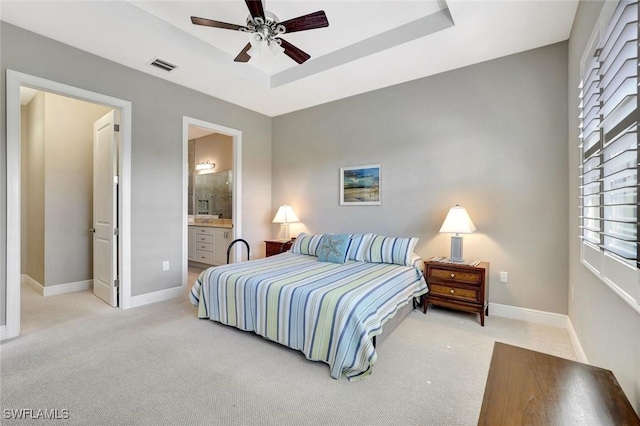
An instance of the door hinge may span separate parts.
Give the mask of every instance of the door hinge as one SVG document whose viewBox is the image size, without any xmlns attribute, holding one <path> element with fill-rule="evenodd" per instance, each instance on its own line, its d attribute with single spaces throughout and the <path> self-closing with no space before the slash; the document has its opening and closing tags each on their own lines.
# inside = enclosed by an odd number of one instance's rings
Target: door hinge
<svg viewBox="0 0 640 426">
<path fill-rule="evenodd" d="M 119 279 L 115 279 L 117 280 L 114 280 L 114 286 L 115 288 L 119 288 Z"/>
<path fill-rule="evenodd" d="M 114 124 L 114 130 L 115 132 L 119 132 L 120 130 L 120 125 L 118 124 Z"/>
<path fill-rule="evenodd" d="M 116 174 L 116 176 L 114 176 L 114 184 L 117 184 L 115 185 L 119 184 L 119 178 Z"/>
<path fill-rule="evenodd" d="M 114 235 L 119 236 L 119 228 L 114 228 Z"/>
</svg>

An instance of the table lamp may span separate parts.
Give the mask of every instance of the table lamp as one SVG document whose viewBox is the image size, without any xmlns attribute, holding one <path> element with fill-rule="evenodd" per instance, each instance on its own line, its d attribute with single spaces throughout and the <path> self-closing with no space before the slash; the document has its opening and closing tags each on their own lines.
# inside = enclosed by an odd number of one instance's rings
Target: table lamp
<svg viewBox="0 0 640 426">
<path fill-rule="evenodd" d="M 451 237 L 451 253 L 450 260 L 456 262 L 462 262 L 463 244 L 463 237 L 458 234 L 468 234 L 473 233 L 476 229 L 465 208 L 457 204 L 450 209 L 439 232 L 442 233 L 452 233 L 456 234 Z"/>
<path fill-rule="evenodd" d="M 299 220 L 291 206 L 285 204 L 280 206 L 272 222 L 275 223 L 280 223 L 282 228 L 284 229 L 285 238 L 288 240 L 290 239 L 289 223 L 299 222 Z"/>
</svg>

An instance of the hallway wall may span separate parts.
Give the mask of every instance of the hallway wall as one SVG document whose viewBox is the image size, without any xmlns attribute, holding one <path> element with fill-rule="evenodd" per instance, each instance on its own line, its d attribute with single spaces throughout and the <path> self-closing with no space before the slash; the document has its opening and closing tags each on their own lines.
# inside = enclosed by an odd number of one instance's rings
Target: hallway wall
<svg viewBox="0 0 640 426">
<path fill-rule="evenodd" d="M 44 285 L 45 280 L 44 263 L 44 252 L 45 248 L 44 241 L 44 115 L 44 93 L 37 94 L 25 108 L 26 115 L 23 119 L 26 121 L 27 135 L 22 155 L 25 159 L 27 169 L 25 173 L 26 179 L 21 182 L 21 192 L 26 195 L 26 210 L 21 210 L 21 217 L 26 227 L 26 240 L 22 239 L 22 245 L 26 245 L 26 267 L 24 273 L 34 280 Z"/>
<path fill-rule="evenodd" d="M 28 131 L 26 149 L 27 177 L 21 188 L 27 193 L 27 209 L 21 213 L 27 225 L 27 274 L 45 287 L 93 279 L 92 234 L 88 231 L 93 225 L 93 123 L 108 112 L 109 108 L 50 93 L 40 92 L 28 105 L 26 118 Z"/>
</svg>

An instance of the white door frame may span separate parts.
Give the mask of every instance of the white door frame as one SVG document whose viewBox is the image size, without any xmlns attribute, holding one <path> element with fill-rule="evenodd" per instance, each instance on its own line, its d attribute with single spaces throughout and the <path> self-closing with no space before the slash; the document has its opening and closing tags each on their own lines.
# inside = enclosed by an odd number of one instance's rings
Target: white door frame
<svg viewBox="0 0 640 426">
<path fill-rule="evenodd" d="M 20 184 L 20 86 L 25 86 L 93 103 L 104 105 L 121 111 L 121 120 L 119 150 L 121 160 L 119 164 L 120 186 L 119 196 L 120 238 L 119 264 L 120 268 L 120 309 L 128 309 L 131 305 L 131 184 L 131 147 L 132 105 L 127 101 L 11 70 L 6 70 L 7 148 L 7 218 L 6 289 L 6 326 L 3 333 L 0 333 L 0 341 L 20 335 L 20 196 L 21 189 Z"/>
<path fill-rule="evenodd" d="M 232 240 L 242 237 L 241 203 L 242 197 L 241 191 L 242 163 L 242 131 L 186 116 L 183 116 L 183 148 L 182 152 L 183 174 L 183 216 L 184 221 L 183 234 L 183 286 L 187 286 L 188 272 L 188 187 L 189 160 L 188 155 L 188 129 L 190 125 L 210 130 L 214 132 L 230 136 L 233 140 L 233 189 L 232 212 L 233 225 L 232 232 Z M 234 247 L 234 253 L 235 259 L 239 259 L 242 252 L 242 248 L 239 244 Z"/>
</svg>

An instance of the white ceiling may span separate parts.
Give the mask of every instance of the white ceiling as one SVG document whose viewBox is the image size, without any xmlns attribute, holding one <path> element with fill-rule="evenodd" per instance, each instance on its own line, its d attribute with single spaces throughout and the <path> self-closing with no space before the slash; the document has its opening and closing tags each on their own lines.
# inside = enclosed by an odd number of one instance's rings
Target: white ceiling
<svg viewBox="0 0 640 426">
<path fill-rule="evenodd" d="M 283 35 L 284 39 L 311 55 L 311 59 L 300 66 L 284 54 L 275 59 L 266 53 L 246 64 L 232 61 L 248 41 L 249 35 L 243 32 L 192 25 L 190 19 L 191 15 L 236 24 L 245 25 L 248 10 L 243 0 L 187 1 L 29 1 L 1 0 L 0 19 L 127 66 L 270 116 L 275 116 L 388 86 L 569 39 L 578 0 L 502 0 L 498 1 L 420 0 L 349 0 L 345 1 L 267 0 L 264 7 L 282 21 L 324 9 L 330 27 Z M 156 57 L 179 66 L 169 74 L 148 65 Z"/>
</svg>

